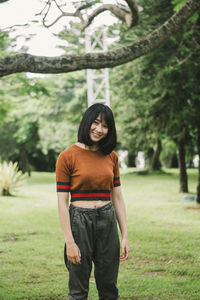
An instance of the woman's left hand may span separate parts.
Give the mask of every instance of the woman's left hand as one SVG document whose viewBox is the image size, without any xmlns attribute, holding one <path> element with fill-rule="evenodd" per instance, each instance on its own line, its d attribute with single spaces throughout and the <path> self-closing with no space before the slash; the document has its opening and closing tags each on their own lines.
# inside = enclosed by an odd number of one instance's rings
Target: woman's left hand
<svg viewBox="0 0 200 300">
<path fill-rule="evenodd" d="M 129 247 L 128 239 L 126 238 L 122 238 L 121 245 L 121 251 L 120 260 L 121 262 L 127 260 L 129 255 L 130 248 Z"/>
</svg>

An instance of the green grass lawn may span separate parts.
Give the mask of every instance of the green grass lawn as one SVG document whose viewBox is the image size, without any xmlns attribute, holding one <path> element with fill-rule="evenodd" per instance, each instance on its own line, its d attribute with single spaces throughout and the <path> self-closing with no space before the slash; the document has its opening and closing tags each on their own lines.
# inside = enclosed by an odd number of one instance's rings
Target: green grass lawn
<svg viewBox="0 0 200 300">
<path fill-rule="evenodd" d="M 181 201 L 183 194 L 178 193 L 178 175 L 177 170 L 169 170 L 162 174 L 138 175 L 132 168 L 122 172 L 121 180 L 124 197 L 126 202 L 129 236 L 131 252 L 129 260 L 121 264 L 118 283 L 121 299 L 191 299 L 189 300 L 200 299 L 200 209 L 192 202 Z M 59 221 L 57 209 L 57 202 L 55 190 L 55 174 L 38 172 L 32 174 L 25 185 L 15 197 L 0 197 L 0 299 L 67 299 L 68 287 L 68 274 L 65 268 L 63 258 L 63 250 L 64 240 Z M 195 193 L 197 181 L 197 170 L 189 170 L 189 185 L 190 193 Z M 98 299 L 93 274 L 90 281 L 90 288 L 89 299 L 94 300 Z"/>
</svg>

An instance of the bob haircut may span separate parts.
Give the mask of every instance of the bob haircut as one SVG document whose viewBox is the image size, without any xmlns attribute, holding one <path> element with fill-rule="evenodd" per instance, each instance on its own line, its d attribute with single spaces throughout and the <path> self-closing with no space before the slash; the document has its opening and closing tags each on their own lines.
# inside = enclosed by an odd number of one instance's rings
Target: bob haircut
<svg viewBox="0 0 200 300">
<path fill-rule="evenodd" d="M 92 146 L 94 143 L 91 141 L 90 136 L 90 129 L 92 124 L 97 118 L 100 114 L 101 120 L 105 121 L 108 126 L 108 133 L 105 138 L 99 141 L 98 145 L 101 152 L 105 155 L 106 155 L 112 152 L 116 145 L 117 141 L 116 130 L 114 118 L 112 111 L 108 106 L 100 103 L 97 103 L 92 105 L 88 108 L 84 114 L 79 127 L 78 134 L 78 142 L 84 143 L 88 146 Z"/>
</svg>

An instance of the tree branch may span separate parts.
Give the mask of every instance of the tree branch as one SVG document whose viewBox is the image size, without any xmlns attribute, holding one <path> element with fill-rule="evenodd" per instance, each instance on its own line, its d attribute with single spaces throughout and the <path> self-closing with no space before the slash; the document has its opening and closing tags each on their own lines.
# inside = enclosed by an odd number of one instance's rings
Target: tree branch
<svg viewBox="0 0 200 300">
<path fill-rule="evenodd" d="M 180 60 L 178 59 L 180 58 L 176 57 L 175 58 L 177 62 L 177 64 L 173 66 L 173 68 L 177 66 L 179 66 L 185 63 L 195 52 L 196 51 L 193 51 L 189 53 L 184 59 Z"/>
<path fill-rule="evenodd" d="M 44 8 L 41 13 L 40 13 L 36 15 L 41 15 L 42 13 L 46 8 L 48 5 L 48 8 L 43 18 L 43 25 L 47 28 L 51 27 L 63 17 L 78 17 L 83 25 L 83 29 L 84 29 L 90 25 L 96 16 L 103 12 L 107 10 L 111 12 L 114 16 L 118 18 L 127 24 L 130 28 L 138 24 L 139 16 L 139 12 L 135 0 L 125 0 L 128 6 L 127 7 L 119 5 L 108 4 L 104 4 L 99 7 L 93 11 L 86 21 L 85 19 L 85 22 L 81 13 L 81 10 L 88 9 L 86 8 L 90 7 L 95 4 L 93 3 L 89 3 L 82 5 L 76 9 L 75 13 L 64 12 L 58 4 L 56 0 L 48 0 Z M 46 22 L 46 18 L 53 2 L 54 2 L 57 7 L 60 11 L 60 15 L 51 23 L 47 25 Z"/>
<path fill-rule="evenodd" d="M 131 22 L 128 24 L 130 24 L 129 27 L 132 27 L 137 25 L 139 20 L 139 12 L 138 7 L 135 0 L 125 0 L 128 5 L 130 9 L 132 14 L 130 15 L 129 13 L 129 15 L 131 18 Z M 126 21 L 129 22 L 129 20 Z"/>
<path fill-rule="evenodd" d="M 123 21 L 126 21 L 126 17 L 127 13 L 126 12 L 115 5 L 111 4 L 105 4 L 103 5 L 102 5 L 95 10 L 93 12 L 88 18 L 83 25 L 84 27 L 84 29 L 90 25 L 96 16 L 103 12 L 107 10 L 109 11 L 118 18 Z M 130 14 L 131 13 L 127 14 L 130 15 Z"/>
<path fill-rule="evenodd" d="M 95 10 L 93 12 L 88 18 L 84 25 L 84 29 L 91 24 L 94 18 L 101 13 L 107 10 L 111 12 L 114 16 L 118 18 L 127 24 L 130 28 L 137 25 L 138 24 L 139 16 L 139 11 L 136 3 L 135 0 L 125 0 L 126 4 L 127 2 L 128 7 L 120 5 L 106 4 L 104 4 L 99 7 Z"/>
<path fill-rule="evenodd" d="M 47 10 L 44 14 L 44 16 L 42 20 L 44 28 L 48 28 L 52 26 L 56 23 L 63 17 L 77 17 L 81 20 L 82 24 L 84 21 L 80 12 L 80 9 L 77 9 L 74 13 L 64 12 L 58 4 L 56 0 L 48 0 L 48 1 L 43 9 L 40 13 L 36 14 L 36 16 L 41 15 L 42 15 L 45 9 L 47 8 Z M 56 6 L 60 11 L 61 12 L 59 16 L 51 23 L 50 24 L 46 24 L 46 19 L 49 12 L 52 4 L 54 2 Z"/>
<path fill-rule="evenodd" d="M 188 0 L 182 8 L 178 11 L 166 22 L 147 36 L 132 44 L 115 50 L 102 53 L 89 53 L 81 55 L 65 55 L 57 57 L 48 57 L 36 56 L 28 54 L 19 54 L 6 57 L 0 60 L 0 76 L 21 72 L 43 73 L 47 74 L 52 73 L 65 73 L 89 68 L 94 69 L 109 68 L 123 64 L 132 61 L 137 58 L 146 54 L 153 50 L 165 41 L 187 21 L 189 17 L 193 15 L 200 7 L 200 0 Z"/>
</svg>

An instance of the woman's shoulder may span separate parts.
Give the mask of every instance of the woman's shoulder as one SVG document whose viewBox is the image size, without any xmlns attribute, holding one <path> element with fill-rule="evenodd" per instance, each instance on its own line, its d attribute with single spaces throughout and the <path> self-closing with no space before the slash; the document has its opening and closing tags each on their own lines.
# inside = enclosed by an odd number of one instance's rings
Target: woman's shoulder
<svg viewBox="0 0 200 300">
<path fill-rule="evenodd" d="M 110 155 L 111 159 L 115 161 L 118 160 L 118 156 L 117 152 L 113 150 L 109 155 Z"/>
<path fill-rule="evenodd" d="M 64 159 L 71 158 L 73 155 L 76 149 L 75 145 L 74 144 L 72 145 L 60 152 L 59 157 L 60 157 Z"/>
<path fill-rule="evenodd" d="M 72 145 L 63 150 L 60 154 L 64 154 L 63 155 L 65 154 L 72 153 L 74 152 L 76 148 L 75 144 L 72 144 Z"/>
</svg>

